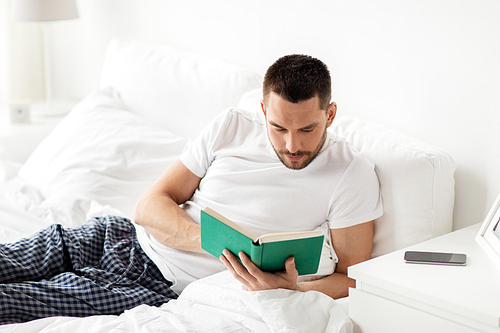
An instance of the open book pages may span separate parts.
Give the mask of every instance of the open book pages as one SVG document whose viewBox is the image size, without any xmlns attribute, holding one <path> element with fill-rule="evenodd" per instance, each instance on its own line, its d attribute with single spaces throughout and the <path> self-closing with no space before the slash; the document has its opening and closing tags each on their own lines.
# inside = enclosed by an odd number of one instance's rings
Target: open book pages
<svg viewBox="0 0 500 333">
<path fill-rule="evenodd" d="M 260 244 L 273 242 L 285 240 L 293 240 L 314 237 L 323 236 L 323 233 L 319 230 L 314 230 L 312 231 L 304 231 L 294 232 L 280 233 L 266 234 L 259 237 L 256 242 Z"/>
</svg>

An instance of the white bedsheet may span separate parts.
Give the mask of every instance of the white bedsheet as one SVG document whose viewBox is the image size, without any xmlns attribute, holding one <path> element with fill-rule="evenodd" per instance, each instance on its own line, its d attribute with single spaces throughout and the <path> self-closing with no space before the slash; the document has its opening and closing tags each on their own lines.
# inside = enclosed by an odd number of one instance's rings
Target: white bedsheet
<svg viewBox="0 0 500 333">
<path fill-rule="evenodd" d="M 119 316 L 95 316 L 83 318 L 53 317 L 20 324 L 0 326 L 1 333 L 51 332 L 64 332 L 81 333 L 95 332 L 99 333 L 118 332 L 257 332 L 309 332 L 347 333 L 352 331 L 352 323 L 338 302 L 318 292 L 298 292 L 287 290 L 277 290 L 254 292 L 246 291 L 225 271 L 195 282 L 189 285 L 178 299 L 165 304 L 158 308 L 142 305 L 127 311 Z"/>
<path fill-rule="evenodd" d="M 21 178 L 16 176 L 0 181 L 0 243 L 11 242 L 30 235 L 43 228 L 55 223 L 61 224 L 67 227 L 75 227 L 82 224 L 93 216 L 118 215 L 122 215 L 120 211 L 109 206 L 102 205 L 94 201 L 79 199 L 70 195 L 63 197 L 45 199 L 37 189 Z"/>
</svg>

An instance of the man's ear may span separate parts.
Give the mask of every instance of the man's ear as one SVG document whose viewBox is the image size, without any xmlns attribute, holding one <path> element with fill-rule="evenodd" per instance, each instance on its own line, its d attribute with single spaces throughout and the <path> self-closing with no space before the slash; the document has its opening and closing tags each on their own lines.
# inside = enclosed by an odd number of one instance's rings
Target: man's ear
<svg viewBox="0 0 500 333">
<path fill-rule="evenodd" d="M 260 103 L 262 111 L 263 112 L 266 119 L 267 119 L 266 108 L 265 110 L 264 100 L 261 100 Z"/>
<path fill-rule="evenodd" d="M 336 115 L 337 109 L 337 104 L 334 102 L 332 102 L 329 106 L 327 112 L 327 127 L 328 127 L 332 124 L 334 119 Z"/>
</svg>

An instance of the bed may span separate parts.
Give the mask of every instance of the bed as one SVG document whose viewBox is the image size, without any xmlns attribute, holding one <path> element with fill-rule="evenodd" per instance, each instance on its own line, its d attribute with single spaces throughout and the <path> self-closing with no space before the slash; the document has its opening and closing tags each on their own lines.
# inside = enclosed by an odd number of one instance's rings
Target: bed
<svg viewBox="0 0 500 333">
<path fill-rule="evenodd" d="M 215 115 L 229 107 L 259 111 L 261 74 L 221 60 L 167 46 L 117 38 L 109 45 L 102 69 L 101 86 L 78 104 L 39 145 L 22 165 L 0 159 L 0 242 L 9 242 L 31 234 L 53 223 L 59 223 L 69 227 L 80 225 L 92 216 L 119 215 L 131 218 L 137 199 L 170 164 L 174 162 L 186 146 Z M 20 324 L 0 326 L 0 332 L 136 332 L 351 332 L 353 325 L 348 315 L 348 299 L 334 300 L 318 292 L 303 293 L 284 290 L 247 292 L 225 271 L 190 284 L 178 299 L 159 307 L 139 306 L 119 316 L 96 316 L 84 318 L 53 317 Z M 362 151 L 375 163 L 384 202 L 384 215 L 375 221 L 373 258 L 451 231 L 454 199 L 454 178 L 455 164 L 448 154 L 434 147 L 393 130 L 346 115 L 339 105 L 339 114 L 330 129 L 345 137 L 355 149 Z"/>
</svg>

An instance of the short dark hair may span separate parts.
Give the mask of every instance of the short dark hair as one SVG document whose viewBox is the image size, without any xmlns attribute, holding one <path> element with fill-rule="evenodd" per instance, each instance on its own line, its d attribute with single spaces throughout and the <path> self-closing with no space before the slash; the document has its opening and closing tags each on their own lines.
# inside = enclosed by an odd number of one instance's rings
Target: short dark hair
<svg viewBox="0 0 500 333">
<path fill-rule="evenodd" d="M 264 101 L 266 104 L 270 93 L 273 92 L 289 102 L 296 103 L 318 96 L 319 98 L 320 108 L 326 110 L 330 104 L 331 94 L 331 80 L 330 73 L 326 65 L 322 61 L 307 55 L 294 54 L 281 57 L 273 64 L 268 69 L 265 75 L 263 83 L 263 93 Z"/>
</svg>

